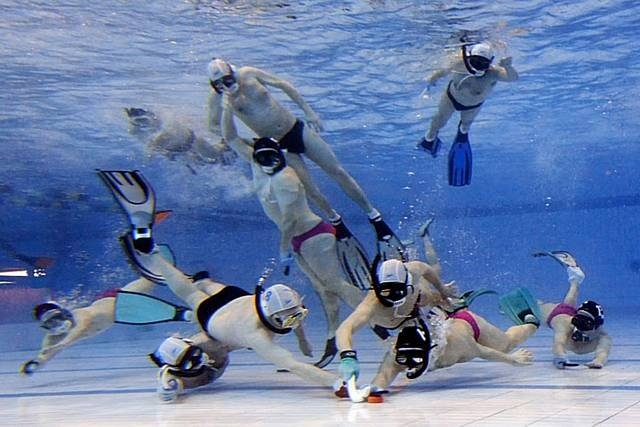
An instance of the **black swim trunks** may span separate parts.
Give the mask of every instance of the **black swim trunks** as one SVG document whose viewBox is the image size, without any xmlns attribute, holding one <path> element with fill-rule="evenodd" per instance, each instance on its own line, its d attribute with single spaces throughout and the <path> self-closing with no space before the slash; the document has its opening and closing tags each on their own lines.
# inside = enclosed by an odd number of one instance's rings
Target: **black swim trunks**
<svg viewBox="0 0 640 427">
<path fill-rule="evenodd" d="M 304 144 L 303 135 L 304 124 L 301 120 L 297 119 L 294 125 L 289 132 L 282 137 L 278 142 L 281 148 L 286 150 L 291 153 L 295 153 L 299 154 L 305 152 L 305 148 Z"/>
<path fill-rule="evenodd" d="M 483 103 L 484 102 L 481 102 L 475 105 L 469 106 L 464 105 L 457 101 L 452 94 L 450 90 L 450 88 L 454 81 L 450 81 L 447 87 L 447 94 L 455 109 L 455 110 L 459 111 L 463 111 L 470 110 L 480 107 Z"/>
<path fill-rule="evenodd" d="M 207 326 L 210 319 L 216 311 L 230 302 L 242 296 L 250 295 L 250 293 L 236 286 L 226 286 L 219 292 L 211 296 L 199 304 L 196 311 L 196 315 L 198 322 L 204 331 L 207 331 Z"/>
</svg>

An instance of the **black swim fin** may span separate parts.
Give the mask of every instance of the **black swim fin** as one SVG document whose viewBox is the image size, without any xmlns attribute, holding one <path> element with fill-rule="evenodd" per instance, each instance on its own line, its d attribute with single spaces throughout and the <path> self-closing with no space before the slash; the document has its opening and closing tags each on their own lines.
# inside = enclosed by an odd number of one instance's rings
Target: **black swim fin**
<svg viewBox="0 0 640 427">
<path fill-rule="evenodd" d="M 353 285 L 362 290 L 368 290 L 371 286 L 370 265 L 368 256 L 363 246 L 359 241 L 346 226 L 340 218 L 339 220 L 332 223 L 336 230 L 336 245 L 338 258 L 345 274 Z"/>
<path fill-rule="evenodd" d="M 149 266 L 148 256 L 140 252 L 136 246 L 130 233 L 127 233 L 120 237 L 120 241 L 123 248 L 128 259 L 140 275 L 158 284 L 162 285 L 166 284 L 165 278 L 159 273 L 152 270 Z M 175 266 L 176 262 L 175 256 L 168 244 L 153 244 L 153 250 L 159 252 L 163 258 Z"/>
<path fill-rule="evenodd" d="M 378 253 L 382 261 L 390 259 L 398 259 L 404 262 L 408 261 L 406 254 L 406 247 L 395 234 L 382 218 L 380 215 L 377 218 L 368 220 L 374 227 L 376 234 L 377 241 L 376 244 Z"/>
<path fill-rule="evenodd" d="M 118 290 L 115 305 L 115 323 L 134 325 L 144 325 L 168 322 L 173 321 L 191 321 L 193 317 L 193 312 L 186 307 L 173 304 L 169 302 L 156 297 L 141 293 L 123 290 Z"/>
<path fill-rule="evenodd" d="M 448 177 L 449 185 L 454 186 L 462 186 L 469 185 L 471 181 L 472 171 L 472 153 L 468 137 L 468 134 L 461 133 L 459 129 L 458 132 L 449 152 L 448 159 Z"/>
<path fill-rule="evenodd" d="M 132 229 L 132 235 L 134 240 L 151 238 L 151 230 L 154 224 L 155 204 L 155 194 L 152 187 L 140 172 L 136 170 L 131 171 L 121 170 L 98 170 L 99 175 L 110 190 L 115 198 L 126 213 L 129 219 Z"/>
</svg>

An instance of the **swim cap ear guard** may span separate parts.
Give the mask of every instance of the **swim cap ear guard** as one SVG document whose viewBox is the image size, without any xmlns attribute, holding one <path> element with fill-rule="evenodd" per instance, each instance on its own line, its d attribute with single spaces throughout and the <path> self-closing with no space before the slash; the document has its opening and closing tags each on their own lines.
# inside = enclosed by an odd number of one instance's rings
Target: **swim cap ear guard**
<svg viewBox="0 0 640 427">
<path fill-rule="evenodd" d="M 470 74 L 479 77 L 483 76 L 490 67 L 494 57 L 493 51 L 490 45 L 486 43 L 471 44 L 473 45 L 465 44 L 461 46 L 464 65 Z"/>
<path fill-rule="evenodd" d="M 75 325 L 75 320 L 71 311 L 61 306 L 53 300 L 45 303 L 37 305 L 33 310 L 33 317 L 40 322 L 40 327 L 46 330 L 48 334 L 55 335 L 60 335 L 68 333 L 71 328 Z"/>
<path fill-rule="evenodd" d="M 286 167 L 286 160 L 284 154 L 280 148 L 278 142 L 271 138 L 260 138 L 254 140 L 253 160 L 258 164 L 263 172 L 269 175 L 273 175 Z"/>
<path fill-rule="evenodd" d="M 413 289 L 411 276 L 402 261 L 395 259 L 390 259 L 380 263 L 381 258 L 378 254 L 373 262 L 371 275 L 373 284 L 373 288 L 376 295 L 381 304 L 387 307 L 397 307 L 401 306 L 405 303 L 409 288 Z"/>
</svg>

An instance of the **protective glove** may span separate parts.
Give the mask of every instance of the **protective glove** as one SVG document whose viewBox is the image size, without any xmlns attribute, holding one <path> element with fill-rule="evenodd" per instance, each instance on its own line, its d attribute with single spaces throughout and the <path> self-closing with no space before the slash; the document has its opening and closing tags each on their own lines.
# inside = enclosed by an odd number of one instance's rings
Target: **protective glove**
<svg viewBox="0 0 640 427">
<path fill-rule="evenodd" d="M 290 272 L 291 266 L 293 264 L 294 258 L 292 253 L 290 252 L 281 252 L 280 255 L 280 265 L 282 266 L 283 272 L 285 276 L 288 276 Z"/>
<path fill-rule="evenodd" d="M 564 369 L 567 367 L 573 367 L 580 366 L 578 365 L 580 364 L 571 362 L 565 357 L 554 357 L 553 362 L 554 366 L 558 369 Z"/>
<path fill-rule="evenodd" d="M 358 378 L 360 369 L 356 351 L 351 350 L 341 351 L 340 356 L 341 360 L 338 372 L 343 381 L 347 382 L 354 375 L 356 379 Z"/>
<path fill-rule="evenodd" d="M 567 271 L 569 283 L 574 281 L 580 284 L 582 283 L 585 277 L 585 275 L 582 269 L 581 268 L 576 266 L 577 267 L 567 267 Z"/>
</svg>

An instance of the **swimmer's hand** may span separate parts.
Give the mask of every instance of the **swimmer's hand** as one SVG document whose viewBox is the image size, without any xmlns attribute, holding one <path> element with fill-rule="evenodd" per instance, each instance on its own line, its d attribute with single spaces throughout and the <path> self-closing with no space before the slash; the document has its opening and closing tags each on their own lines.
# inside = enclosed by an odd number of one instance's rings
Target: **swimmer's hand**
<svg viewBox="0 0 640 427">
<path fill-rule="evenodd" d="M 506 57 L 504 57 L 500 59 L 499 64 L 501 67 L 508 68 L 512 66 L 512 57 L 510 56 Z"/>
<path fill-rule="evenodd" d="M 317 132 L 321 132 L 323 130 L 323 126 L 318 116 L 315 112 L 311 111 L 306 114 L 305 118 L 305 122 L 313 129 Z"/>
<path fill-rule="evenodd" d="M 534 358 L 533 353 L 526 349 L 519 349 L 510 354 L 514 365 L 528 365 L 532 363 Z"/>
<path fill-rule="evenodd" d="M 283 272 L 285 276 L 288 276 L 290 272 L 291 266 L 293 264 L 294 258 L 291 252 L 281 252 L 280 255 L 280 265 L 282 266 Z"/>
<path fill-rule="evenodd" d="M 603 364 L 595 360 L 592 361 L 585 364 L 588 368 L 593 369 L 601 369 L 603 368 Z"/>
<path fill-rule="evenodd" d="M 443 285 L 446 297 L 451 298 L 456 298 L 459 292 L 456 282 L 454 280 Z"/>
</svg>

